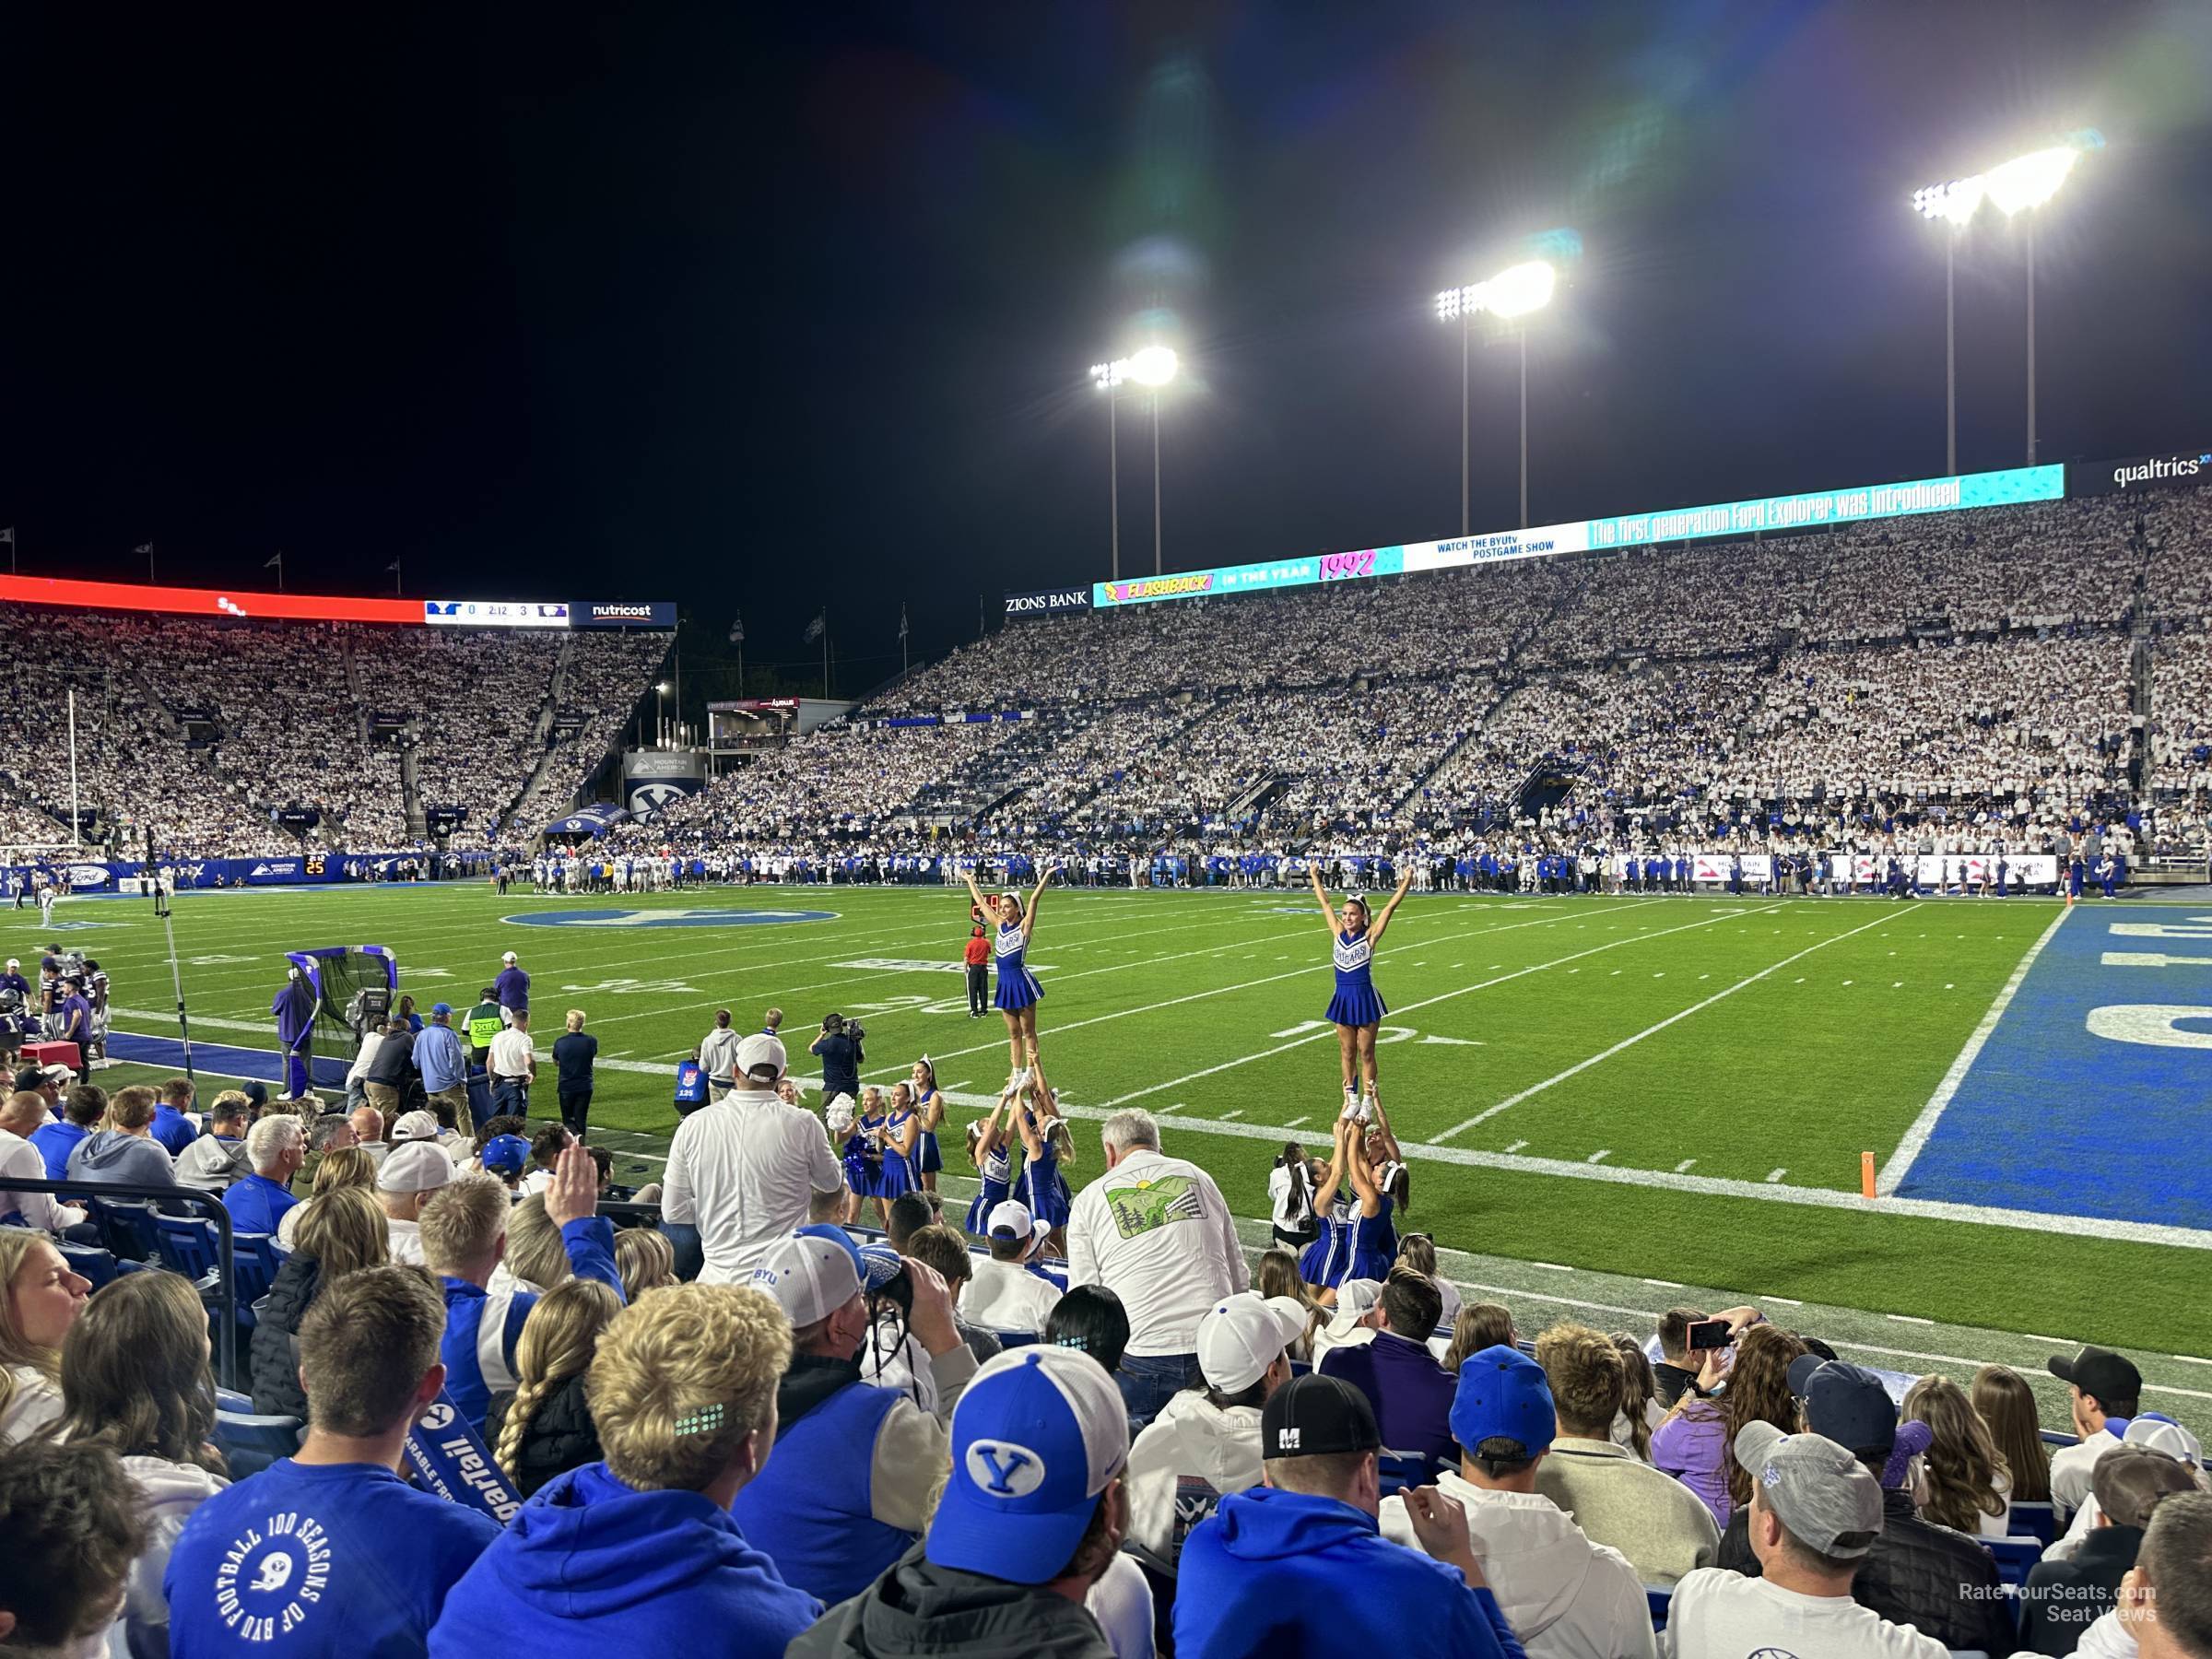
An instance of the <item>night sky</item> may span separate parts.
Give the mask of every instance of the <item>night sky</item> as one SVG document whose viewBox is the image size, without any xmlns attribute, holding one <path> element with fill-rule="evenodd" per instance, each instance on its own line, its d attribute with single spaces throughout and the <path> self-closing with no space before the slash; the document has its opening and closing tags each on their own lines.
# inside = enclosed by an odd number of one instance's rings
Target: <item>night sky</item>
<svg viewBox="0 0 2212 1659">
<path fill-rule="evenodd" d="M 2212 441 L 2212 6 L 2080 0 L 1853 0 L 1848 4 L 947 4 L 772 6 L 229 9 L 18 5 L 0 22 L 6 217 L 0 254 L 0 525 L 18 525 L 24 571 L 143 579 L 149 539 L 163 580 L 258 586 L 279 547 L 295 590 L 390 592 L 463 597 L 678 598 L 701 669 L 742 604 L 751 664 L 809 661 L 799 629 L 826 602 L 847 692 L 896 669 L 899 606 L 911 606 L 917 657 L 974 636 L 978 594 L 1102 579 L 1108 561 L 1107 418 L 1087 366 L 1157 336 L 1187 356 L 1162 418 L 1165 555 L 1169 570 L 1453 535 L 1460 518 L 1458 339 L 1430 311 L 1436 288 L 1488 276 L 1547 232 L 1571 231 L 1583 252 L 1530 342 L 1532 516 L 1539 522 L 1941 472 L 1944 233 L 1910 213 L 1912 189 L 2092 127 L 2103 135 L 2038 227 L 2041 459 L 2117 457 Z M 2019 231 L 1985 210 L 1959 254 L 1960 467 L 2023 460 L 2024 283 Z M 1475 354 L 1474 528 L 1515 524 L 1513 354 Z M 1124 570 L 1151 568 L 1151 461 L 1142 405 L 1123 406 Z"/>
</svg>

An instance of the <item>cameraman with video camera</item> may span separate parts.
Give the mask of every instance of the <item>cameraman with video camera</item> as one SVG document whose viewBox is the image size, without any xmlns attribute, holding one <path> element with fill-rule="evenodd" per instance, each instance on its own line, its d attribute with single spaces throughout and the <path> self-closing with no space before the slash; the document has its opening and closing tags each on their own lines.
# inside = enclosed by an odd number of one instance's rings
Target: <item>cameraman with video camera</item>
<svg viewBox="0 0 2212 1659">
<path fill-rule="evenodd" d="M 847 1022 L 840 1013 L 832 1012 L 823 1018 L 820 1035 L 808 1050 L 822 1062 L 824 1100 L 831 1099 L 841 1093 L 858 1100 L 860 1093 L 860 1068 L 865 1063 L 865 1030 L 858 1021 Z"/>
</svg>

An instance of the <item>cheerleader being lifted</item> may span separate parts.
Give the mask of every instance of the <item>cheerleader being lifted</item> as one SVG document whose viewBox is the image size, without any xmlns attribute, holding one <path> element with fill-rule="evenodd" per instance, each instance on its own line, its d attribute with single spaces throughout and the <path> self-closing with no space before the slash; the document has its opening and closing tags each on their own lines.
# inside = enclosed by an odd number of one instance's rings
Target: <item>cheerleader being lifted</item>
<svg viewBox="0 0 2212 1659">
<path fill-rule="evenodd" d="M 1318 868 L 1309 864 L 1309 879 L 1331 935 L 1335 990 L 1324 1017 L 1335 1025 L 1339 1042 L 1344 1100 L 1342 1117 L 1372 1120 L 1378 1090 L 1376 1038 L 1387 1008 L 1372 982 L 1371 966 L 1373 954 L 1412 881 L 1410 865 L 1390 898 L 1371 918 L 1364 898 L 1347 896 L 1341 917 L 1332 907 L 1323 887 Z"/>
</svg>

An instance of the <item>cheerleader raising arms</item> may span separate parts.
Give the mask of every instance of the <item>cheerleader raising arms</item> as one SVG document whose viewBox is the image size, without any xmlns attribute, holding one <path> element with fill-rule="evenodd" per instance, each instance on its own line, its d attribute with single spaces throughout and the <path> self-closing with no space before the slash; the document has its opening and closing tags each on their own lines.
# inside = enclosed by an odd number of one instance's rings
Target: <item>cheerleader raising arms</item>
<svg viewBox="0 0 2212 1659">
<path fill-rule="evenodd" d="M 1341 917 L 1331 906 L 1316 866 L 1309 865 L 1309 879 L 1331 936 L 1336 991 L 1324 1016 L 1337 1030 L 1345 1100 L 1342 1116 L 1371 1118 L 1378 1084 L 1375 1049 L 1377 1031 L 1388 1009 L 1371 982 L 1371 957 L 1412 882 L 1410 863 L 1392 896 L 1371 918 L 1364 898 L 1347 897 Z"/>
<path fill-rule="evenodd" d="M 1059 866 L 1052 865 L 1041 869 L 1026 908 L 1017 895 L 1006 893 L 986 899 L 969 873 L 964 876 L 976 906 L 996 920 L 994 949 L 998 967 L 994 1004 L 1005 1018 L 1009 1041 L 1011 1082 L 1026 1082 L 1029 1070 L 1039 1063 L 1036 1007 L 1043 990 L 1026 965 L 1025 953 L 1032 935 L 1041 893 Z"/>
<path fill-rule="evenodd" d="M 1355 1125 L 1340 1115 L 1333 1126 L 1333 1156 L 1324 1171 L 1317 1164 L 1312 1175 L 1312 1206 L 1317 1236 L 1300 1253 L 1300 1275 L 1312 1288 L 1316 1301 L 1324 1306 L 1334 1305 L 1336 1287 L 1347 1275 L 1351 1240 L 1348 1206 L 1338 1198 L 1345 1177 L 1348 1142 Z"/>
</svg>

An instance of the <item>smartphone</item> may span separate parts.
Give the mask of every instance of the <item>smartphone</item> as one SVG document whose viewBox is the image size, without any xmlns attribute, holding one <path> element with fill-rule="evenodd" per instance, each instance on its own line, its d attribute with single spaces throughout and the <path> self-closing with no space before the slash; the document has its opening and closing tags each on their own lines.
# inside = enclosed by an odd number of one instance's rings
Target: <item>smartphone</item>
<svg viewBox="0 0 2212 1659">
<path fill-rule="evenodd" d="M 1688 1347 L 1692 1352 L 1727 1347 L 1732 1339 L 1731 1327 L 1726 1320 L 1715 1319 L 1693 1323 L 1688 1326 Z"/>
</svg>

